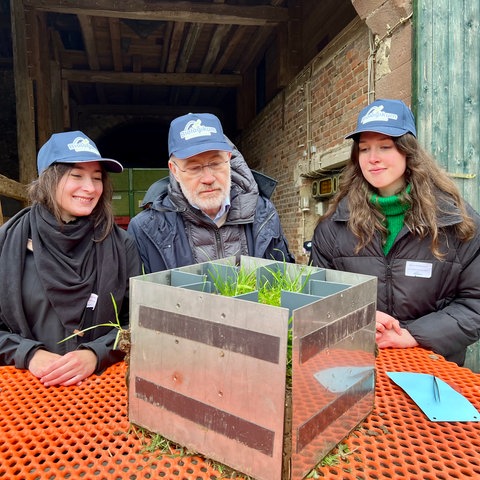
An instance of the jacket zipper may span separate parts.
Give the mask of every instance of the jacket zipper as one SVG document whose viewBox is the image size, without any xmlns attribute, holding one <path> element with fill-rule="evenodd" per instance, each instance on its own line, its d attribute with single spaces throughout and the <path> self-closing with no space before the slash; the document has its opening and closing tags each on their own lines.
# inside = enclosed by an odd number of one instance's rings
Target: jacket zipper
<svg viewBox="0 0 480 480">
<path fill-rule="evenodd" d="M 388 305 L 387 303 L 388 315 L 392 315 L 393 306 L 392 297 L 392 293 L 393 289 L 392 284 L 392 274 L 391 267 L 390 263 L 387 263 L 386 268 L 386 275 L 387 293 Z"/>
<path fill-rule="evenodd" d="M 255 240 L 259 237 L 258 236 L 267 223 L 268 223 L 275 214 L 275 212 L 271 212 L 270 214 L 260 226 L 254 240 L 257 241 Z"/>
</svg>

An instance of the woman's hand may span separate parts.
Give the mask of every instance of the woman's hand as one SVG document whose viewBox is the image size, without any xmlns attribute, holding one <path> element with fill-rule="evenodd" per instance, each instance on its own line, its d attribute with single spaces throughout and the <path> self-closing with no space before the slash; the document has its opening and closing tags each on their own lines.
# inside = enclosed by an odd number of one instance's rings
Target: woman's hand
<svg viewBox="0 0 480 480">
<path fill-rule="evenodd" d="M 399 321 L 393 317 L 383 312 L 377 311 L 376 314 L 376 341 L 379 348 L 406 348 L 418 346 L 417 342 L 411 334 L 405 329 L 400 327 Z"/>
<path fill-rule="evenodd" d="M 95 370 L 97 363 L 97 357 L 93 351 L 86 349 L 71 351 L 62 356 L 43 350 L 38 350 L 33 356 L 29 363 L 29 369 L 32 374 L 39 378 L 42 383 L 46 386 L 63 385 L 63 386 L 78 385 L 86 378 L 90 376 Z"/>
</svg>

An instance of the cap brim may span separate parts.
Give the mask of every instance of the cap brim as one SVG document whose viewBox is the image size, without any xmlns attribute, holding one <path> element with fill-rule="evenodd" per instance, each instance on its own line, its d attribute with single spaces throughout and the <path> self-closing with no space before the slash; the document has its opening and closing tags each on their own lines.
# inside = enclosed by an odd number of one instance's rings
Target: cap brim
<svg viewBox="0 0 480 480">
<path fill-rule="evenodd" d="M 176 151 L 172 151 L 171 154 L 180 159 L 184 159 L 203 153 L 207 151 L 218 150 L 223 151 L 232 152 L 233 150 L 232 146 L 225 142 L 218 142 L 216 143 L 209 143 L 193 145 L 187 148 Z"/>
<path fill-rule="evenodd" d="M 360 129 L 358 129 L 344 137 L 345 139 L 349 139 L 354 137 L 364 132 L 372 132 L 379 133 L 393 137 L 399 137 L 410 132 L 407 130 L 393 127 L 381 126 L 371 126 L 371 127 Z"/>
<path fill-rule="evenodd" d="M 78 159 L 64 159 L 58 160 L 53 163 L 80 163 L 93 162 L 97 161 L 102 163 L 107 171 L 114 173 L 120 173 L 123 171 L 123 167 L 121 163 L 117 161 L 112 159 L 98 158 L 93 158 L 90 160 L 85 159 L 80 161 Z"/>
</svg>

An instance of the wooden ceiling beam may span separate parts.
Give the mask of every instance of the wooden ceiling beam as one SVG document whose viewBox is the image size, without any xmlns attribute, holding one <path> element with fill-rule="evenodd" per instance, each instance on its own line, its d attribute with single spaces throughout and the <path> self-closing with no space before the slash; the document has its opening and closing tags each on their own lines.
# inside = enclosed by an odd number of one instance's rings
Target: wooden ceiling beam
<svg viewBox="0 0 480 480">
<path fill-rule="evenodd" d="M 93 19 L 90 15 L 79 14 L 78 18 L 81 29 L 86 52 L 88 62 L 89 66 L 92 70 L 100 70 L 100 65 L 98 59 L 98 53 L 96 44 L 95 40 L 95 36 L 93 23 Z"/>
<path fill-rule="evenodd" d="M 231 28 L 231 25 L 218 25 L 215 29 L 215 31 L 211 41 L 209 49 L 201 69 L 201 73 L 210 73 L 215 62 L 219 54 L 224 39 L 228 34 Z"/>
<path fill-rule="evenodd" d="M 78 0 L 74 2 L 60 2 L 56 0 L 23 0 L 24 6 L 44 11 L 62 13 L 143 20 L 152 20 L 175 21 L 192 23 L 224 24 L 257 26 L 276 25 L 288 21 L 288 9 L 283 7 L 263 5 L 255 6 L 236 6 L 219 3 L 205 4 L 186 2 L 162 1 L 151 2 L 146 0 Z"/>
<path fill-rule="evenodd" d="M 235 69 L 237 71 L 244 72 L 257 65 L 265 51 L 268 46 L 266 42 L 272 34 L 272 30 L 268 28 L 264 28 L 259 31 L 257 35 L 253 38 L 251 43 L 249 47 L 249 52 L 240 58 Z"/>
<path fill-rule="evenodd" d="M 116 71 L 122 71 L 123 67 L 122 54 L 120 44 L 121 46 L 121 40 L 120 23 L 118 18 L 109 18 L 109 23 L 110 37 L 112 53 L 112 59 L 115 72 Z"/>
<path fill-rule="evenodd" d="M 188 64 L 194 52 L 195 47 L 201 32 L 203 25 L 195 23 L 190 25 L 185 41 L 183 43 L 182 48 L 177 65 L 175 71 L 178 73 L 183 73 L 187 71 Z"/>
<path fill-rule="evenodd" d="M 236 30 L 231 37 L 226 47 L 221 56 L 214 67 L 212 73 L 216 74 L 220 74 L 223 69 L 231 56 L 241 41 L 244 36 L 247 29 L 241 28 L 236 28 Z"/>
<path fill-rule="evenodd" d="M 171 35 L 169 48 L 168 49 L 168 57 L 166 71 L 167 73 L 174 72 L 179 54 L 181 46 L 185 24 L 182 22 L 174 22 L 173 27 L 173 31 Z"/>
<path fill-rule="evenodd" d="M 96 71 L 100 70 L 100 65 L 95 37 L 94 17 L 88 15 L 80 14 L 79 13 L 78 18 L 82 33 L 88 62 L 90 69 Z M 102 85 L 96 85 L 95 89 L 100 103 L 107 103 L 107 99 Z"/>
<path fill-rule="evenodd" d="M 187 73 L 156 73 L 114 72 L 62 69 L 62 78 L 70 82 L 89 83 L 135 84 L 142 85 L 179 86 L 206 87 L 210 86 L 228 88 L 233 88 L 241 86 L 242 82 L 242 76 L 233 74 L 223 75 Z"/>
</svg>

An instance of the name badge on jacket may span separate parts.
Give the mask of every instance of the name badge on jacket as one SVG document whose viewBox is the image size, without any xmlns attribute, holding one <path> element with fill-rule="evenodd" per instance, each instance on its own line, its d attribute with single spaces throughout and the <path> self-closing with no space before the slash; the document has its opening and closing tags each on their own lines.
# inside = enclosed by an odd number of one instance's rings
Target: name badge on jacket
<svg viewBox="0 0 480 480">
<path fill-rule="evenodd" d="M 432 272 L 432 263 L 421 262 L 407 261 L 405 269 L 405 275 L 410 277 L 431 278 Z"/>
</svg>

